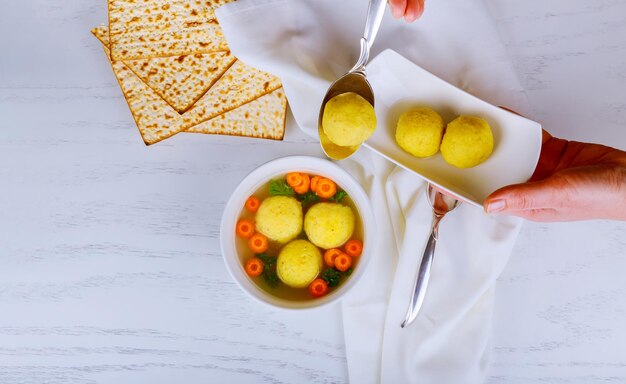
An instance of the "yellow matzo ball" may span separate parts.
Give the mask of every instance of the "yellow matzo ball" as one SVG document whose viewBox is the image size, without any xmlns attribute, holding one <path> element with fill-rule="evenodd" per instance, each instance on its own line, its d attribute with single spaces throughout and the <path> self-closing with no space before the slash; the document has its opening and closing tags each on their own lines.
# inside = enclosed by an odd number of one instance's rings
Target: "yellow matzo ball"
<svg viewBox="0 0 626 384">
<path fill-rule="evenodd" d="M 403 150 L 414 156 L 422 158 L 431 156 L 438 153 L 444 129 L 444 122 L 442 117 L 435 111 L 427 107 L 417 107 L 402 114 L 398 121 L 395 137 L 398 144 Z"/>
<path fill-rule="evenodd" d="M 365 99 L 355 93 L 348 92 L 336 96 L 329 100 L 325 106 L 322 119 L 322 127 L 329 140 L 335 144 L 341 146 L 357 146 L 369 138 L 375 131 L 377 122 L 374 107 Z"/>
<path fill-rule="evenodd" d="M 460 116 L 447 125 L 441 146 L 441 152 L 443 157 L 446 162 L 459 168 L 468 168 L 473 167 L 487 160 L 493 151 L 494 144 L 494 140 L 491 128 L 486 120 L 473 116 Z"/>
<path fill-rule="evenodd" d="M 303 222 L 303 213 L 301 203 L 292 197 L 282 196 L 272 196 L 263 200 L 260 205 L 255 217 L 255 222 L 256 230 L 270 239 L 278 242 L 285 243 L 295 238 L 302 232 Z"/>
<path fill-rule="evenodd" d="M 354 231 L 355 223 L 355 217 L 351 208 L 337 203 L 319 203 L 314 205 L 307 211 L 304 221 L 304 230 L 309 240 L 320 248 L 327 249 L 339 247 L 349 240 Z"/>
<path fill-rule="evenodd" d="M 280 280 L 290 287 L 300 288 L 308 286 L 321 272 L 323 259 L 320 251 L 316 246 L 305 240 L 294 240 L 283 247 L 277 259 L 277 274 Z"/>
</svg>

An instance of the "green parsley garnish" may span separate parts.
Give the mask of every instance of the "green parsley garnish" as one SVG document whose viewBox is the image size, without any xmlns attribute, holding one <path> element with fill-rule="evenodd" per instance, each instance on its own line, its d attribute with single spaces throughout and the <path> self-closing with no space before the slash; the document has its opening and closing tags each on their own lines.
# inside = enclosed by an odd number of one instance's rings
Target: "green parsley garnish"
<svg viewBox="0 0 626 384">
<path fill-rule="evenodd" d="M 337 203 L 340 203 L 343 198 L 344 198 L 348 195 L 345 191 L 341 190 L 342 191 L 338 191 L 334 196 L 329 199 Z"/>
<path fill-rule="evenodd" d="M 266 272 L 265 269 L 262 275 L 263 275 L 264 279 L 269 286 L 273 288 L 277 287 L 280 281 L 278 277 L 276 272 Z"/>
<path fill-rule="evenodd" d="M 260 259 L 264 264 L 264 268 L 271 268 L 275 266 L 277 257 L 270 256 L 266 253 L 262 253 L 260 254 L 256 254 L 256 257 Z"/>
<path fill-rule="evenodd" d="M 303 209 L 306 209 L 316 203 L 320 201 L 320 198 L 314 192 L 310 191 L 309 191 L 304 194 L 300 195 L 297 195 L 298 200 L 302 202 Z"/>
<path fill-rule="evenodd" d="M 320 277 L 327 283 L 329 287 L 333 287 L 337 286 L 340 282 L 341 277 L 341 273 L 337 270 L 333 268 L 329 268 L 325 270 L 324 270 L 321 275 Z"/>
<path fill-rule="evenodd" d="M 287 184 L 286 180 L 282 179 L 272 180 L 269 183 L 269 194 L 272 196 L 294 196 L 295 193 L 292 187 Z"/>
<path fill-rule="evenodd" d="M 255 255 L 262 261 L 264 266 L 263 270 L 262 275 L 267 284 L 273 288 L 277 287 L 279 283 L 279 279 L 277 275 L 275 266 L 277 258 L 269 255 L 266 253 L 265 253 Z"/>
</svg>

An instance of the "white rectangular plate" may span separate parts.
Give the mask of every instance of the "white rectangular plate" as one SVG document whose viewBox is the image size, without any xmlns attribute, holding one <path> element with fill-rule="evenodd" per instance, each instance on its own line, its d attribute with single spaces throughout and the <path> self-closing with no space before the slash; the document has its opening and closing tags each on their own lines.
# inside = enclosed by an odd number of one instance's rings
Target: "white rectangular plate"
<svg viewBox="0 0 626 384">
<path fill-rule="evenodd" d="M 541 125 L 537 123 L 492 105 L 473 96 L 436 77 L 392 50 L 385 50 L 374 59 L 367 67 L 368 78 L 375 93 L 375 107 L 378 123 L 377 129 L 364 145 L 401 166 L 418 174 L 429 182 L 450 193 L 460 199 L 476 206 L 481 206 L 486 197 L 494 191 L 504 186 L 527 181 L 533 173 L 539 157 L 542 138 Z M 447 124 L 460 115 L 474 115 L 486 119 L 492 128 L 494 136 L 494 152 L 488 160 L 472 168 L 460 169 L 446 163 L 440 153 L 425 159 L 415 157 L 403 151 L 396 143 L 395 136 L 396 125 L 400 115 L 415 106 L 428 106 L 437 111 Z"/>
</svg>

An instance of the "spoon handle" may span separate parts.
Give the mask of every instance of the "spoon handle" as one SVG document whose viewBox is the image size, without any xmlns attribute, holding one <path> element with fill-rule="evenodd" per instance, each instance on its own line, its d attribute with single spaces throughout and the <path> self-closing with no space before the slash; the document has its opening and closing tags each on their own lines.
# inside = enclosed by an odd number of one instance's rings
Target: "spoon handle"
<svg viewBox="0 0 626 384">
<path fill-rule="evenodd" d="M 360 54 L 357 62 L 349 72 L 365 72 L 365 66 L 369 59 L 370 49 L 375 39 L 382 21 L 386 6 L 388 0 L 370 0 L 369 4 L 364 32 L 360 42 Z"/>
<path fill-rule="evenodd" d="M 363 37 L 367 42 L 369 49 L 372 45 L 375 39 L 383 18 L 387 2 L 387 0 L 370 0 L 369 4 L 368 9 L 367 17 Z"/>
<path fill-rule="evenodd" d="M 425 296 L 430 276 L 431 267 L 434 257 L 437 238 L 438 226 L 440 218 L 436 216 L 432 228 L 421 262 L 416 279 L 414 289 L 405 319 L 400 326 L 403 328 L 411 324 L 417 316 L 422 306 Z"/>
</svg>

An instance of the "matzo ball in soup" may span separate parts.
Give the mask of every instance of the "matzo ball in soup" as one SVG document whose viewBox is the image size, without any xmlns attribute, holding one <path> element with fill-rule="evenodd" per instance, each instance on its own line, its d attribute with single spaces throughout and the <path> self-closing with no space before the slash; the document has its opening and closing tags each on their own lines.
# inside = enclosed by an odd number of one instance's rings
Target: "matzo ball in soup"
<svg viewBox="0 0 626 384">
<path fill-rule="evenodd" d="M 301 233 L 303 225 L 303 212 L 301 203 L 296 198 L 287 196 L 272 196 L 262 200 L 255 217 L 257 231 L 266 236 L 271 240 L 284 243 L 294 239 Z"/>
<path fill-rule="evenodd" d="M 309 209 L 304 220 L 304 229 L 306 234 L 312 243 L 322 248 L 328 249 L 339 247 L 349 240 L 354 230 L 355 217 L 351 208 L 339 203 L 318 203 Z"/>
</svg>

